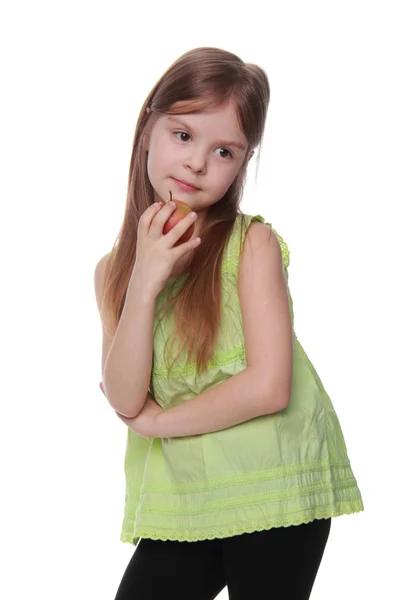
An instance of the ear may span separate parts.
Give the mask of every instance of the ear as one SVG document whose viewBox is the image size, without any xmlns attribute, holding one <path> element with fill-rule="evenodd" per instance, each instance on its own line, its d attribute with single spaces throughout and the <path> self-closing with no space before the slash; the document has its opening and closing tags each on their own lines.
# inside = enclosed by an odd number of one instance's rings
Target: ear
<svg viewBox="0 0 400 600">
<path fill-rule="evenodd" d="M 246 169 L 251 159 L 254 154 L 254 150 L 253 150 L 249 152 L 245 158 L 242 166 Z"/>
</svg>

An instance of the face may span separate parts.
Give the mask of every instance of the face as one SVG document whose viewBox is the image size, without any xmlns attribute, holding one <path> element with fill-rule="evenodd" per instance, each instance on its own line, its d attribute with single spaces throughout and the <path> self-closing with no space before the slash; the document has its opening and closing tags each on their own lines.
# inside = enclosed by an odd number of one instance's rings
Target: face
<svg viewBox="0 0 400 600">
<path fill-rule="evenodd" d="M 223 106 L 196 113 L 188 114 L 162 115 L 158 117 L 151 131 L 147 145 L 148 155 L 147 165 L 149 178 L 155 193 L 154 201 L 168 200 L 170 190 L 173 197 L 186 203 L 199 215 L 196 223 L 200 224 L 204 219 L 207 209 L 222 198 L 234 180 L 246 157 L 248 143 L 238 123 L 234 105 L 230 103 Z"/>
</svg>

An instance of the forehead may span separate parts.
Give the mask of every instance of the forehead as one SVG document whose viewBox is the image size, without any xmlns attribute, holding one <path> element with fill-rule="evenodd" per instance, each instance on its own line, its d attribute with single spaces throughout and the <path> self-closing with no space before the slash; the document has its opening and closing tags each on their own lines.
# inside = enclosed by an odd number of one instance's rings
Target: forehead
<svg viewBox="0 0 400 600">
<path fill-rule="evenodd" d="M 233 102 L 228 102 L 221 105 L 202 107 L 187 103 L 176 103 L 168 113 L 163 114 L 163 120 L 170 125 L 179 121 L 186 123 L 195 129 L 198 129 L 202 134 L 211 135 L 218 137 L 225 137 L 234 138 L 245 143 L 248 143 L 241 129 L 237 113 L 236 108 Z"/>
</svg>

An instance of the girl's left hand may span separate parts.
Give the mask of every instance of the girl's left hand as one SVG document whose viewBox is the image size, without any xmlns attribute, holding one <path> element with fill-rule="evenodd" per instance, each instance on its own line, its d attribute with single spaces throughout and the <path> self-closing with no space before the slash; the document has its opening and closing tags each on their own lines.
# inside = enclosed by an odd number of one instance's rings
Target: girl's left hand
<svg viewBox="0 0 400 600">
<path fill-rule="evenodd" d="M 132 418 L 126 417 L 115 411 L 118 417 L 134 432 L 143 437 L 158 437 L 156 431 L 156 416 L 164 411 L 149 394 L 143 407 L 136 417 Z M 105 389 L 101 381 L 99 386 L 105 396 Z"/>
</svg>

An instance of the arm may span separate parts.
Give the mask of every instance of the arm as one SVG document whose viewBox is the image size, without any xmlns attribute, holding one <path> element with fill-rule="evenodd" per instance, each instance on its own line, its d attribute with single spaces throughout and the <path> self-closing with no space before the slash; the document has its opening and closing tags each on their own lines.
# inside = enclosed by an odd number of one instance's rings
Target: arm
<svg viewBox="0 0 400 600">
<path fill-rule="evenodd" d="M 242 254 L 238 283 L 238 289 L 241 306 L 247 363 L 247 368 L 203 394 L 170 409 L 157 413 L 150 430 L 154 437 L 177 437 L 201 434 L 221 430 L 262 415 L 270 414 L 284 409 L 289 404 L 292 376 L 293 344 L 287 285 L 282 263 L 282 256 L 279 242 L 270 228 L 261 223 L 253 223 L 248 230 Z"/>
<path fill-rule="evenodd" d="M 264 374 L 256 369 L 247 368 L 203 394 L 165 411 L 161 410 L 155 414 L 154 423 L 149 427 L 152 437 L 178 437 L 195 435 L 213 432 L 228 428 L 257 417 L 282 410 L 288 404 L 282 398 L 282 389 L 267 388 Z"/>
<path fill-rule="evenodd" d="M 285 407 L 279 403 L 279 394 L 272 394 L 267 400 L 267 393 L 263 387 L 263 381 L 260 375 L 250 369 L 246 369 L 204 394 L 165 411 L 158 405 L 149 392 L 141 412 L 136 417 L 130 418 L 120 414 L 116 411 L 117 415 L 127 426 L 138 434 L 147 437 L 178 437 L 194 435 L 222 430 L 259 416 L 278 411 Z M 104 388 L 101 382 L 100 387 L 104 394 Z"/>
<path fill-rule="evenodd" d="M 153 346 L 153 329 L 156 301 L 156 296 L 148 295 L 142 292 L 140 283 L 135 280 L 134 273 L 128 285 L 125 303 L 111 347 L 104 366 L 103 379 L 106 395 L 112 407 L 119 413 L 127 417 L 135 417 L 141 410 L 146 400 L 151 375 Z"/>
<path fill-rule="evenodd" d="M 156 295 L 148 292 L 137 282 L 134 273 L 131 277 L 127 291 L 125 303 L 119 322 L 114 335 L 110 334 L 107 329 L 106 324 L 102 322 L 103 335 L 102 350 L 102 373 L 106 397 L 113 408 L 119 413 L 128 417 L 134 417 L 144 405 L 148 391 L 152 362 L 153 324 L 155 311 Z M 101 317 L 101 301 L 106 271 L 110 255 L 105 255 L 96 266 L 94 277 L 96 298 Z"/>
<path fill-rule="evenodd" d="M 127 289 L 124 305 L 113 339 L 103 324 L 103 341 L 102 374 L 106 396 L 111 406 L 120 414 L 129 418 L 135 418 L 142 409 L 146 401 L 150 382 L 153 353 L 153 331 L 157 297 L 163 289 L 176 263 L 199 244 L 195 238 L 183 243 L 178 242 L 189 226 L 193 224 L 196 213 L 186 215 L 164 236 L 163 229 L 167 220 L 176 208 L 174 202 L 167 202 L 162 209 L 160 203 L 154 203 L 145 210 L 138 221 L 135 262 Z M 96 267 L 95 278 L 96 297 L 100 308 L 104 275 L 101 268 Z"/>
<path fill-rule="evenodd" d="M 122 419 L 132 430 L 147 437 L 181 437 L 218 431 L 260 416 L 274 413 L 284 409 L 289 404 L 292 375 L 293 345 L 286 277 L 283 272 L 281 250 L 276 236 L 264 224 L 254 223 L 249 227 L 241 261 L 238 287 L 242 313 L 247 362 L 247 368 L 203 394 L 164 411 L 150 397 L 136 419 Z"/>
</svg>

